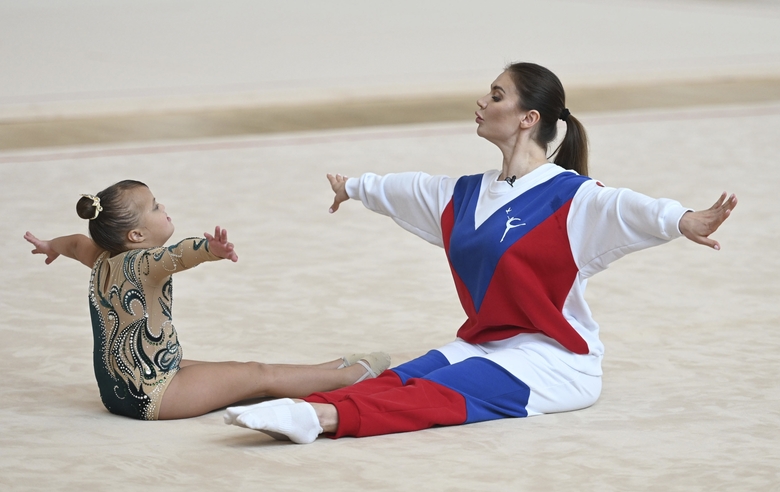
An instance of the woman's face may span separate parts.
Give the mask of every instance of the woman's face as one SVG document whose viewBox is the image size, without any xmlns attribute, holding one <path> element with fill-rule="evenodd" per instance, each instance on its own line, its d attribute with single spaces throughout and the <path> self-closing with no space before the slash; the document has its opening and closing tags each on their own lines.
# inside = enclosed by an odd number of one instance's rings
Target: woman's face
<svg viewBox="0 0 780 492">
<path fill-rule="evenodd" d="M 140 186 L 129 191 L 129 201 L 135 205 L 139 218 L 137 229 L 141 230 L 148 242 L 146 246 L 163 246 L 170 238 L 174 231 L 174 226 L 170 218 L 165 211 L 165 206 L 157 202 L 154 196 L 148 188 Z"/>
<path fill-rule="evenodd" d="M 523 114 L 519 108 L 519 94 L 508 72 L 504 72 L 492 83 L 490 92 L 477 101 L 479 109 L 475 112 L 478 126 L 477 131 L 478 135 L 496 144 L 509 140 L 518 133 Z"/>
</svg>

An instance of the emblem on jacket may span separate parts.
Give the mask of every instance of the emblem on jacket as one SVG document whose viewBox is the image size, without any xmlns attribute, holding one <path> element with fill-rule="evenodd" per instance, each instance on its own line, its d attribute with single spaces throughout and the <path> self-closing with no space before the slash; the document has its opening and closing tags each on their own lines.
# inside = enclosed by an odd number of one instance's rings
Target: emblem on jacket
<svg viewBox="0 0 780 492">
<path fill-rule="evenodd" d="M 507 218 L 505 230 L 500 242 L 502 242 L 509 231 L 511 229 L 522 226 L 526 225 L 521 218 L 512 217 L 508 216 L 512 209 L 510 208 L 506 209 Z"/>
</svg>

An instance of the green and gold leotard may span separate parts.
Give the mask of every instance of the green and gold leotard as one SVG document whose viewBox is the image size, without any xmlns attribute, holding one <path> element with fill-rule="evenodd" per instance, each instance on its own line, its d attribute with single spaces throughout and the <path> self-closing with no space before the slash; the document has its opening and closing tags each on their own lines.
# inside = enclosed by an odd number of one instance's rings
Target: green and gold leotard
<svg viewBox="0 0 780 492">
<path fill-rule="evenodd" d="M 94 342 L 94 370 L 103 403 L 110 412 L 138 419 L 157 420 L 163 393 L 179 368 L 182 352 L 172 320 L 172 274 L 191 268 L 203 262 L 220 259 L 209 251 L 207 239 L 202 238 L 189 238 L 171 246 L 133 250 L 111 257 L 105 252 L 94 263 L 90 281 L 90 305 Z"/>
</svg>

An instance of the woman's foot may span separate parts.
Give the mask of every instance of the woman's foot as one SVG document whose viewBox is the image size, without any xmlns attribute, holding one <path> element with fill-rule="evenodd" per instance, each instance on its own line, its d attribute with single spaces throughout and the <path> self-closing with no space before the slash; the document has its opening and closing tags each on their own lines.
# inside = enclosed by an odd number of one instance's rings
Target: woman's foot
<svg viewBox="0 0 780 492">
<path fill-rule="evenodd" d="M 268 400 L 260 403 L 244 406 L 236 406 L 228 407 L 223 417 L 225 424 L 235 424 L 238 416 L 247 411 L 253 409 L 265 407 L 269 407 L 283 405 L 290 405 L 296 403 L 295 401 L 289 398 Z"/>
<path fill-rule="evenodd" d="M 231 423 L 226 413 L 225 422 L 251 429 L 261 431 L 278 440 L 290 440 L 296 443 L 305 444 L 313 442 L 323 430 L 320 425 L 318 416 L 313 406 L 305 401 L 295 402 L 288 399 L 281 403 L 274 403 L 282 400 L 274 400 L 246 407 Z"/>
</svg>

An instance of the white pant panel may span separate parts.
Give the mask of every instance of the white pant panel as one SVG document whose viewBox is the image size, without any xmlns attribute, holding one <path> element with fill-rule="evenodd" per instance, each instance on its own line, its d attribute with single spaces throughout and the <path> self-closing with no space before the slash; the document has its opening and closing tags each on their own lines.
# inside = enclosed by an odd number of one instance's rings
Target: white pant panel
<svg viewBox="0 0 780 492">
<path fill-rule="evenodd" d="M 589 375 L 574 369 L 559 357 L 561 349 L 543 335 L 525 334 L 506 340 L 477 345 L 469 344 L 461 340 L 456 340 L 438 349 L 452 365 L 471 357 L 483 357 L 499 365 L 528 386 L 531 390 L 527 407 L 528 416 L 568 411 L 584 408 L 594 404 L 600 395 L 602 383 L 600 376 Z"/>
</svg>

